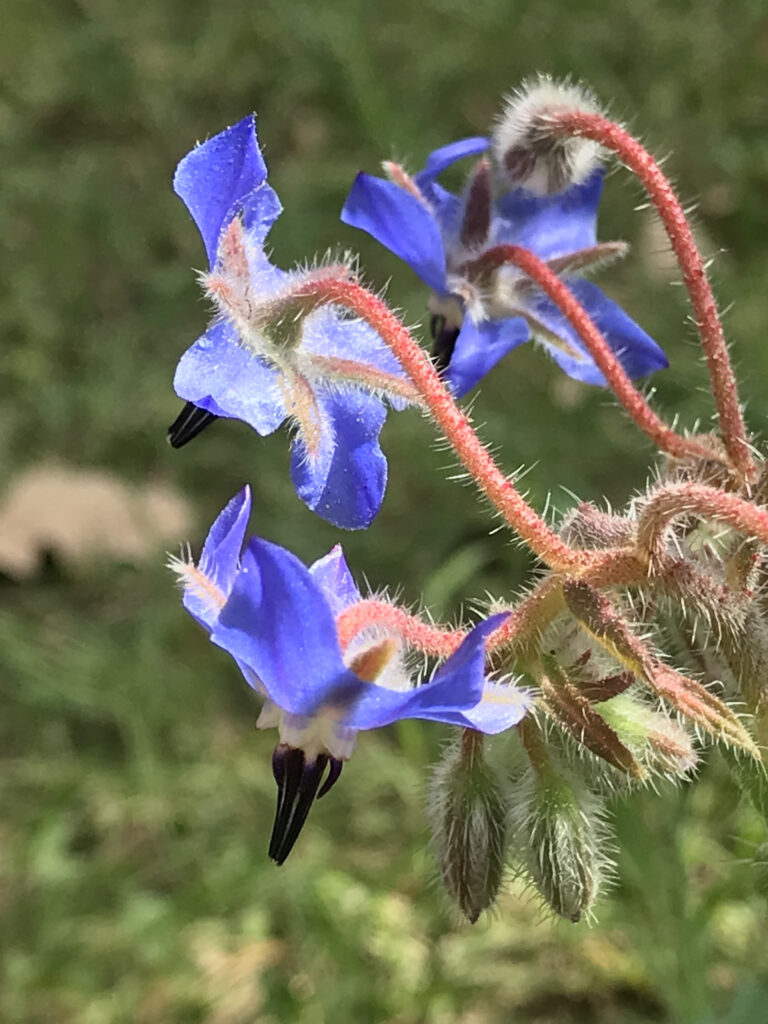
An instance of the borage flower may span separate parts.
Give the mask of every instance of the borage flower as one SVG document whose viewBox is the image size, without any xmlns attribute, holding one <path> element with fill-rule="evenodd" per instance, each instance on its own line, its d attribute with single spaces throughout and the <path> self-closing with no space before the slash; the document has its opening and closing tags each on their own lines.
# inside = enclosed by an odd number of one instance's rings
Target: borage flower
<svg viewBox="0 0 768 1024">
<path fill-rule="evenodd" d="M 265 436 L 288 420 L 294 432 L 291 473 L 298 495 L 312 510 L 337 526 L 352 529 L 366 527 L 378 512 L 386 484 L 387 463 L 378 442 L 386 411 L 382 397 L 401 409 L 415 394 L 388 348 L 366 324 L 350 318 L 313 295 L 312 283 L 325 276 L 350 276 L 350 267 L 343 265 L 285 272 L 272 265 L 264 250 L 265 236 L 282 210 L 278 198 L 266 181 L 266 167 L 257 141 L 255 117 L 250 116 L 191 151 L 178 165 L 173 187 L 184 202 L 202 234 L 211 270 L 201 280 L 218 313 L 207 331 L 183 356 L 175 374 L 174 389 L 188 404 L 168 433 L 172 445 L 179 448 L 217 416 L 241 419 Z"/>
<path fill-rule="evenodd" d="M 423 169 L 411 178 L 398 164 L 384 163 L 391 181 L 359 173 L 341 212 L 343 221 L 367 232 L 402 258 L 433 291 L 429 301 L 437 361 L 457 398 L 466 393 L 510 351 L 535 337 L 569 376 L 586 383 L 602 385 L 606 382 L 576 333 L 559 309 L 516 269 L 505 266 L 490 272 L 483 267 L 482 253 L 500 244 L 514 244 L 533 251 L 564 279 L 595 322 L 631 377 L 643 376 L 668 365 L 663 352 L 650 337 L 594 284 L 573 275 L 625 252 L 623 243 L 598 244 L 596 236 L 597 211 L 603 187 L 603 168 L 577 166 L 576 171 L 587 176 L 554 194 L 538 195 L 519 187 L 511 189 L 485 157 L 477 163 L 461 197 L 446 190 L 436 179 L 459 159 L 483 154 L 491 145 L 490 139 L 473 136 L 431 152 Z"/>
<path fill-rule="evenodd" d="M 211 640 L 233 656 L 249 684 L 267 698 L 257 723 L 260 728 L 277 726 L 280 738 L 272 761 L 279 796 L 268 854 L 280 865 L 292 848 L 315 798 L 324 795 L 338 779 L 343 763 L 355 751 L 357 732 L 381 727 L 405 718 L 421 718 L 494 734 L 517 724 L 528 708 L 529 696 L 513 686 L 485 680 L 485 639 L 507 616 L 493 615 L 474 627 L 428 682 L 415 686 L 407 667 L 407 645 L 394 627 L 369 626 L 361 629 L 342 650 L 337 629 L 337 618 L 361 599 L 339 546 L 308 568 L 289 551 L 259 538 L 251 538 L 240 557 L 250 506 L 249 490 L 245 489 L 223 511 L 211 529 L 198 565 L 175 559 L 172 564 L 182 583 L 184 607 L 209 631 Z"/>
</svg>

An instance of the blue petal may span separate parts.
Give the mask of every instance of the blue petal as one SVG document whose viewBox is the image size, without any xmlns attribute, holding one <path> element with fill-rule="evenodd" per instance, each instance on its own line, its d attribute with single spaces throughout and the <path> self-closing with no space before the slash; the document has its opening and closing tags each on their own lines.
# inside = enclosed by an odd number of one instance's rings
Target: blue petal
<svg viewBox="0 0 768 1024">
<path fill-rule="evenodd" d="M 343 724 L 356 729 L 370 729 L 384 726 L 404 718 L 417 718 L 454 724 L 457 713 L 474 707 L 479 701 L 483 691 L 485 663 L 485 638 L 508 617 L 507 613 L 491 617 L 474 628 L 456 651 L 445 663 L 430 683 L 405 692 L 386 689 L 375 684 L 368 684 L 354 704 L 350 703 L 344 713 Z"/>
<path fill-rule="evenodd" d="M 469 156 L 475 156 L 483 153 L 489 148 L 490 142 L 487 137 L 468 137 L 446 145 L 430 153 L 423 169 L 414 178 L 417 184 L 421 188 L 432 182 L 449 167 L 456 162 Z"/>
<path fill-rule="evenodd" d="M 199 570 L 212 581 L 226 598 L 229 594 L 238 571 L 241 551 L 251 509 L 251 491 L 246 485 L 227 505 L 214 522 L 208 534 L 198 565 Z M 212 629 L 219 610 L 213 608 L 210 601 L 192 587 L 184 590 L 183 604 L 187 611 L 208 629 Z"/>
<path fill-rule="evenodd" d="M 470 137 L 444 146 L 430 153 L 423 169 L 415 175 L 414 180 L 420 190 L 432 207 L 444 234 L 452 234 L 457 230 L 462 204 L 460 199 L 437 183 L 436 178 L 454 163 L 467 157 L 479 155 L 487 150 L 490 144 L 488 139 L 483 137 Z"/>
<path fill-rule="evenodd" d="M 329 694 L 357 694 L 366 684 L 344 666 L 338 641 L 334 617 L 322 591 L 300 560 L 283 548 L 254 537 L 248 544 L 229 599 L 220 614 L 210 639 L 255 673 L 273 702 L 288 713 L 311 716 L 322 706 Z"/>
<path fill-rule="evenodd" d="M 509 685 L 486 683 L 481 700 L 475 707 L 462 712 L 458 712 L 449 724 L 477 730 L 487 734 L 496 734 L 517 725 L 533 705 L 533 698 L 528 692 Z"/>
<path fill-rule="evenodd" d="M 512 190 L 496 202 L 497 216 L 493 219 L 491 244 L 510 243 L 530 249 L 544 260 L 596 245 L 596 230 L 597 212 L 602 192 L 604 172 L 600 167 L 583 184 L 573 187 L 565 192 L 545 197 L 537 197 L 522 189 Z"/>
<path fill-rule="evenodd" d="M 178 163 L 173 184 L 174 190 L 185 203 L 203 238 L 210 266 L 214 265 L 221 232 L 237 213 L 242 212 L 246 228 L 252 231 L 254 239 L 261 242 L 281 211 L 279 200 L 271 187 L 266 184 L 267 170 L 258 144 L 255 115 L 250 115 L 191 151 Z"/>
<path fill-rule="evenodd" d="M 385 405 L 376 397 L 359 392 L 347 391 L 340 394 L 316 389 L 315 394 L 323 422 L 314 454 L 311 458 L 300 434 L 293 446 L 291 474 L 298 496 L 322 518 L 339 527 L 350 529 L 366 528 L 376 515 L 383 499 L 387 475 L 387 462 L 377 440 L 386 416 Z"/>
<path fill-rule="evenodd" d="M 205 333 L 181 358 L 174 379 L 174 388 L 178 396 L 216 415 L 243 420 L 264 436 L 274 431 L 283 421 L 287 414 L 277 372 L 239 343 L 237 332 L 229 321 L 221 320 L 214 322 Z"/>
<path fill-rule="evenodd" d="M 445 256 L 442 238 L 434 216 L 420 200 L 394 183 L 359 172 L 346 201 L 341 216 L 342 222 L 365 231 L 407 263 L 423 281 L 435 291 L 442 294 L 446 293 L 445 279 L 446 273 Z"/>
<path fill-rule="evenodd" d="M 466 314 L 450 362 L 444 374 L 446 381 L 450 383 L 454 396 L 460 398 L 470 390 L 510 351 L 529 340 L 530 332 L 526 319 L 519 317 L 507 318 L 500 320 L 486 320 L 476 323 Z"/>
<path fill-rule="evenodd" d="M 644 376 L 668 366 L 667 358 L 659 346 L 616 304 L 606 297 L 600 288 L 591 282 L 581 279 L 568 279 L 566 283 L 585 308 L 619 359 L 628 375 L 633 378 Z M 586 383 L 605 386 L 605 380 L 573 328 L 560 311 L 551 301 L 540 294 L 526 303 L 535 317 L 554 335 L 582 354 L 581 360 L 547 341 L 546 335 L 541 338 L 552 357 L 569 376 Z"/>
<path fill-rule="evenodd" d="M 338 616 L 343 610 L 361 599 L 360 592 L 347 565 L 341 545 L 337 544 L 327 555 L 316 561 L 309 567 L 309 571 L 315 583 L 319 586 L 328 602 L 334 616 Z"/>
</svg>

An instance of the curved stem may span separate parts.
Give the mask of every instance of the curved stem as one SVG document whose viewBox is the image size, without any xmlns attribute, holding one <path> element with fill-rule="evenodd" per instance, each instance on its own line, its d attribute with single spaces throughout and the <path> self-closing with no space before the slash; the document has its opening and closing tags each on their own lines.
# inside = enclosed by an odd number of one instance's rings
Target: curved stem
<svg viewBox="0 0 768 1024">
<path fill-rule="evenodd" d="M 390 348 L 415 385 L 432 417 L 481 491 L 504 519 L 545 563 L 555 569 L 571 569 L 587 563 L 590 559 L 587 553 L 573 550 L 549 527 L 519 493 L 512 482 L 502 472 L 475 433 L 466 414 L 459 408 L 426 354 L 409 332 L 383 301 L 356 282 L 343 279 L 316 280 L 307 285 L 312 291 L 358 315 L 374 329 Z"/>
<path fill-rule="evenodd" d="M 615 395 L 633 420 L 660 450 L 678 458 L 689 456 L 708 459 L 717 459 L 717 454 L 708 446 L 698 441 L 681 436 L 659 418 L 633 383 L 587 312 L 562 279 L 531 251 L 515 245 L 500 245 L 488 250 L 474 262 L 474 266 L 489 270 L 508 263 L 521 269 L 544 291 L 570 322 L 594 359 Z"/>
<path fill-rule="evenodd" d="M 668 180 L 655 160 L 641 144 L 619 125 L 598 114 L 582 112 L 563 112 L 555 115 L 547 122 L 550 129 L 589 138 L 614 151 L 644 185 L 665 227 L 688 290 L 706 358 L 724 443 L 734 466 L 746 481 L 754 480 L 756 469 L 750 450 L 735 379 L 715 302 L 702 260 L 683 209 Z"/>
<path fill-rule="evenodd" d="M 734 529 L 768 544 L 768 511 L 735 495 L 701 484 L 683 483 L 665 487 L 657 492 L 644 507 L 637 524 L 637 543 L 640 555 L 652 560 L 657 560 L 663 555 L 666 532 L 676 517 L 684 515 L 696 515 L 729 525 Z"/>
<path fill-rule="evenodd" d="M 440 657 L 449 656 L 455 651 L 467 634 L 466 630 L 443 629 L 426 622 L 402 608 L 380 600 L 371 599 L 357 602 L 344 610 L 337 618 L 336 622 L 340 645 L 344 650 L 359 632 L 371 626 L 390 627 L 411 646 L 428 654 Z"/>
</svg>

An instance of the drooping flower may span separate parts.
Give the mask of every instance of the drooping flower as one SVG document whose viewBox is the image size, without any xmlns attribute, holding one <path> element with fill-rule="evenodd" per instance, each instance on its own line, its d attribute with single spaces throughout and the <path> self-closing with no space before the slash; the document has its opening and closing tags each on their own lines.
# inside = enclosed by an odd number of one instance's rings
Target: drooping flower
<svg viewBox="0 0 768 1024">
<path fill-rule="evenodd" d="M 187 405 L 168 433 L 172 445 L 179 448 L 216 417 L 243 419 L 262 435 L 270 434 L 287 420 L 293 431 L 291 475 L 298 494 L 312 510 L 335 525 L 351 529 L 366 527 L 378 512 L 386 484 L 387 464 L 378 439 L 387 412 L 382 397 L 399 409 L 414 396 L 397 362 L 373 330 L 312 295 L 312 283 L 319 278 L 351 274 L 346 264 L 286 272 L 272 265 L 263 249 L 266 235 L 282 210 L 278 198 L 266 180 L 266 168 L 257 139 L 255 117 L 250 116 L 191 151 L 177 166 L 173 187 L 185 203 L 202 236 L 211 270 L 201 278 L 217 312 L 206 333 L 181 357 L 173 387 Z"/>
<path fill-rule="evenodd" d="M 391 181 L 358 173 L 342 212 L 342 221 L 366 231 L 406 262 L 432 290 L 429 305 L 437 360 L 457 397 L 466 393 L 508 353 L 534 336 L 568 375 L 586 383 L 602 385 L 606 382 L 576 333 L 559 309 L 516 269 L 505 265 L 489 275 L 478 258 L 487 250 L 502 244 L 514 244 L 531 250 L 563 277 L 595 322 L 631 377 L 640 377 L 667 366 L 666 356 L 653 340 L 594 284 L 575 275 L 582 270 L 623 253 L 622 243 L 598 244 L 596 234 L 597 211 L 603 187 L 603 170 L 599 167 L 558 193 L 538 195 L 519 187 L 510 189 L 488 160 L 483 157 L 476 165 L 461 197 L 448 191 L 436 179 L 461 158 L 481 156 L 491 145 L 490 139 L 473 136 L 431 152 L 423 169 L 412 178 L 396 164 L 384 164 Z"/>
<path fill-rule="evenodd" d="M 278 802 L 269 855 L 281 864 L 290 852 L 315 798 L 324 795 L 337 780 L 343 764 L 355 750 L 357 732 L 381 727 L 405 718 L 420 718 L 496 734 L 520 721 L 530 703 L 527 694 L 510 685 L 485 680 L 485 638 L 506 619 L 504 614 L 491 616 L 475 626 L 429 681 L 415 686 L 407 666 L 407 643 L 393 627 L 365 626 L 342 650 L 337 627 L 338 616 L 362 599 L 339 546 L 308 568 L 287 550 L 261 539 L 252 537 L 240 555 L 250 508 L 247 488 L 229 503 L 211 528 L 199 564 L 174 559 L 173 566 L 182 583 L 184 607 L 209 631 L 211 640 L 233 656 L 249 684 L 267 698 L 257 724 L 262 728 L 278 726 L 279 740 L 272 763 L 278 787 Z"/>
</svg>

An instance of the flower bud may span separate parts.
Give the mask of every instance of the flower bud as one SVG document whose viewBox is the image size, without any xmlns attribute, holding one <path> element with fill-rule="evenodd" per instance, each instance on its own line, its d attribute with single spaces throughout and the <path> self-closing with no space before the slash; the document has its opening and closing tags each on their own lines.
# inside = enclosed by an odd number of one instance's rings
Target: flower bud
<svg viewBox="0 0 768 1024">
<path fill-rule="evenodd" d="M 538 890 L 554 912 L 573 922 L 579 921 L 593 906 L 609 865 L 609 859 L 605 851 L 605 827 L 601 819 L 602 806 L 597 797 L 575 778 L 557 770 L 551 765 L 530 770 L 520 783 L 521 800 L 514 799 L 515 840 L 522 845 L 527 868 Z"/>
<path fill-rule="evenodd" d="M 639 780 L 645 778 L 646 772 L 631 749 L 624 744 L 617 733 L 593 705 L 554 657 L 542 653 L 541 658 L 543 671 L 537 678 L 544 701 L 552 718 L 579 743 L 615 768 L 631 777 Z"/>
<path fill-rule="evenodd" d="M 768 747 L 768 622 L 760 609 L 754 605 L 748 611 L 742 628 L 722 631 L 722 651 L 728 666 L 734 674 L 747 706 L 754 716 L 754 722 L 758 743 L 764 748 Z"/>
<path fill-rule="evenodd" d="M 677 777 L 685 776 L 695 768 L 698 760 L 690 736 L 679 724 L 660 712 L 654 710 L 631 693 L 626 692 L 598 704 L 602 716 L 645 767 L 654 772 Z"/>
<path fill-rule="evenodd" d="M 481 913 L 495 901 L 503 877 L 505 858 L 507 823 L 507 806 L 497 777 L 483 757 L 483 735 L 466 728 L 459 743 L 448 748 L 434 774 L 430 789 L 430 814 L 433 832 L 433 842 L 445 887 L 469 921 L 474 924 Z"/>
<path fill-rule="evenodd" d="M 581 502 L 565 519 L 559 531 L 562 538 L 571 546 L 592 549 L 604 549 L 629 546 L 633 540 L 633 523 L 628 519 L 601 511 L 590 502 Z"/>
<path fill-rule="evenodd" d="M 555 119 L 559 113 L 597 113 L 598 107 L 594 98 L 585 88 L 569 83 L 557 82 L 548 76 L 542 75 L 525 83 L 509 97 L 493 135 L 493 149 L 498 165 L 512 187 L 521 187 L 539 196 L 555 194 L 586 180 L 600 162 L 600 145 L 594 141 L 558 131 Z"/>
</svg>

